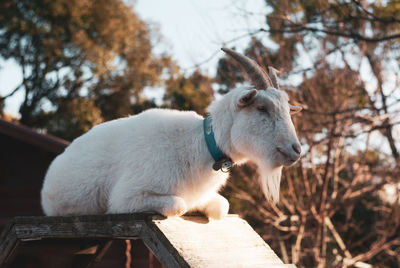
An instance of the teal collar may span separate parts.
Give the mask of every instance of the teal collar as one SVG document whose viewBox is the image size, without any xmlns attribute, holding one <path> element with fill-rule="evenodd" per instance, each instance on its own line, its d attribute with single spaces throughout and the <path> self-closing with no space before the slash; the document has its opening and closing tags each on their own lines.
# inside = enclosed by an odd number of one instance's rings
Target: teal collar
<svg viewBox="0 0 400 268">
<path fill-rule="evenodd" d="M 224 172 L 228 172 L 230 168 L 231 168 L 233 164 L 232 160 L 221 151 L 218 147 L 216 143 L 212 126 L 212 119 L 210 115 L 203 120 L 203 128 L 205 140 L 209 151 L 215 161 L 213 165 L 213 169 L 217 171 L 221 170 Z"/>
</svg>

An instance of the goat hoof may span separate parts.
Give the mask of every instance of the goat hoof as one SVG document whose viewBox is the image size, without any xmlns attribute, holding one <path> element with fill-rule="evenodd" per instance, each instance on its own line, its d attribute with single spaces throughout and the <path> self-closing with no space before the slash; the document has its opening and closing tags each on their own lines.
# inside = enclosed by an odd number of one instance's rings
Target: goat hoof
<svg viewBox="0 0 400 268">
<path fill-rule="evenodd" d="M 171 203 L 170 205 L 163 208 L 161 212 L 161 214 L 167 217 L 170 216 L 180 216 L 187 212 L 187 207 L 186 202 L 181 198 L 176 196 L 172 198 Z"/>
<path fill-rule="evenodd" d="M 229 209 L 229 203 L 226 199 L 221 196 L 217 196 L 219 197 L 215 199 L 209 203 L 205 209 L 205 213 L 207 217 L 218 220 L 220 220 L 226 216 L 227 216 Z"/>
</svg>

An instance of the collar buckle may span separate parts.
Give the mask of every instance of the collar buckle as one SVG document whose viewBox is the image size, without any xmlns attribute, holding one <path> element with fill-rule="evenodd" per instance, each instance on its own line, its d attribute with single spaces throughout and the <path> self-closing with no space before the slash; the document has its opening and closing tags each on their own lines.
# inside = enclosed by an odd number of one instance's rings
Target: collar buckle
<svg viewBox="0 0 400 268">
<path fill-rule="evenodd" d="M 231 159 L 229 158 L 223 158 L 218 161 L 216 161 L 213 165 L 213 169 L 216 171 L 220 170 L 225 173 L 228 173 L 233 165 L 233 163 Z"/>
</svg>

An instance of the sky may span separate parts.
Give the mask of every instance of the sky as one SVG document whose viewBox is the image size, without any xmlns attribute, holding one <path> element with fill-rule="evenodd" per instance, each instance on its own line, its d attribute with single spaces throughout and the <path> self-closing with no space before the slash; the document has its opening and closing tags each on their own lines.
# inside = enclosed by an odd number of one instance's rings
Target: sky
<svg viewBox="0 0 400 268">
<path fill-rule="evenodd" d="M 163 38 L 160 44 L 156 46 L 156 51 L 167 51 L 182 68 L 183 73 L 191 73 L 197 65 L 206 73 L 213 75 L 216 70 L 217 60 L 224 54 L 220 49 L 223 45 L 234 46 L 241 51 L 251 39 L 247 36 L 235 41 L 229 41 L 244 35 L 250 31 L 265 26 L 265 14 L 268 10 L 263 0 L 218 0 L 203 0 L 199 1 L 191 0 L 137 0 L 126 2 L 131 4 L 138 15 L 153 28 L 158 28 Z M 11 60 L 5 62 L 0 59 L 0 95 L 5 95 L 14 89 L 22 80 L 21 70 L 16 63 Z M 18 108 L 23 98 L 22 90 L 6 101 L 5 113 L 18 117 Z"/>
<path fill-rule="evenodd" d="M 267 10 L 264 0 L 250 0 L 246 1 L 240 0 L 203 0 L 199 1 L 191 0 L 171 0 L 167 1 L 155 0 L 138 0 L 134 8 L 145 21 L 158 24 L 164 37 L 164 41 L 170 50 L 170 53 L 183 69 L 189 71 L 197 64 L 207 60 L 213 55 L 215 55 L 211 60 L 201 66 L 202 69 L 210 72 L 215 71 L 215 67 L 218 59 L 223 53 L 219 51 L 223 44 L 250 31 L 261 27 L 265 25 L 265 13 Z M 249 36 L 234 42 L 230 42 L 229 45 L 234 45 L 243 49 L 249 40 Z"/>
</svg>

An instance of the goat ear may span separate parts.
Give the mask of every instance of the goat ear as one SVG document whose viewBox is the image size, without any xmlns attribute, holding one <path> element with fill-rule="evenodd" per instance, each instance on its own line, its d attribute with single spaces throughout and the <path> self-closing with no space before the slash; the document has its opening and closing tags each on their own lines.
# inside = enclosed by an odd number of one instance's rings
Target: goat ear
<svg viewBox="0 0 400 268">
<path fill-rule="evenodd" d="M 258 92 L 257 89 L 253 89 L 245 91 L 239 99 L 238 104 L 239 107 L 243 107 L 249 105 L 254 101 L 256 96 Z"/>
</svg>

